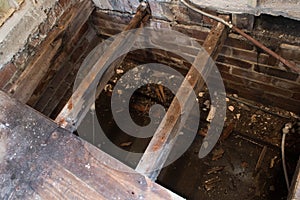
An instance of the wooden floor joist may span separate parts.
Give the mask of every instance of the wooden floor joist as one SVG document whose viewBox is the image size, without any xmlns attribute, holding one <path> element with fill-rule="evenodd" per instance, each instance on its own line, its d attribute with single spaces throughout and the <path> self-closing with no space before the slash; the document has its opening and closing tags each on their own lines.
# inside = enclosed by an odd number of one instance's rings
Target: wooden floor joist
<svg viewBox="0 0 300 200">
<path fill-rule="evenodd" d="M 91 59 L 86 65 L 91 68 L 87 74 L 81 82 L 63 109 L 57 117 L 55 121 L 65 128 L 72 131 L 76 130 L 77 127 L 93 103 L 96 91 L 95 88 L 101 91 L 103 90 L 106 84 L 111 78 L 115 72 L 116 69 L 120 64 L 126 55 L 124 55 L 112 62 L 112 63 L 102 77 L 100 73 L 105 67 L 118 53 L 118 49 L 130 50 L 135 41 L 135 35 L 138 35 L 142 29 L 138 27 L 143 27 L 150 17 L 151 11 L 148 3 L 142 2 L 138 8 L 135 15 L 128 25 L 124 30 L 125 31 L 133 30 L 134 34 L 127 35 L 122 33 L 115 38 L 113 42 L 109 45 L 107 49 L 101 57 L 92 56 Z M 97 85 L 100 78 L 102 79 L 97 87 Z"/>
<path fill-rule="evenodd" d="M 10 97 L 5 93 L 0 91 L 0 169 L 1 179 L 0 186 L 1 190 L 0 195 L 0 199 L 77 199 L 101 199 L 105 200 L 110 199 L 159 199 L 163 200 L 182 199 L 182 198 L 159 185 L 153 182 L 148 178 L 138 173 L 87 142 L 77 137 L 70 132 L 61 128 L 55 123 L 31 108 Z"/>
<path fill-rule="evenodd" d="M 174 144 L 175 140 L 170 141 L 171 137 L 176 138 L 176 133 L 178 134 L 176 127 L 180 120 L 184 120 L 181 115 L 181 107 L 176 99 L 174 99 L 159 126 L 138 165 L 136 168 L 136 171 L 147 176 L 153 180 L 156 180 L 157 176 L 158 176 L 160 171 L 163 167 Z M 183 98 L 181 101 L 185 104 L 181 106 L 186 107 L 188 103 L 190 98 L 193 91 L 189 91 L 189 85 L 195 88 L 196 92 L 200 88 L 204 86 L 204 81 L 201 77 L 197 70 L 194 66 L 198 66 L 204 74 L 209 73 L 210 69 L 206 69 L 206 61 L 203 62 L 204 54 L 200 52 L 186 76 L 176 95 Z M 212 29 L 210 33 L 205 41 L 203 45 L 204 49 L 209 53 L 207 54 L 215 60 L 221 48 L 226 36 L 226 29 L 224 25 L 218 22 Z"/>
</svg>

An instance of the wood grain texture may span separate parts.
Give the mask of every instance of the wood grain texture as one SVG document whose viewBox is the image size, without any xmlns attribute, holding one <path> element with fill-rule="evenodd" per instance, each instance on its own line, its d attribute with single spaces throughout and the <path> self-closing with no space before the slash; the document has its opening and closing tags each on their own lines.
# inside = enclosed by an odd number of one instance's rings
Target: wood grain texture
<svg viewBox="0 0 300 200">
<path fill-rule="evenodd" d="M 225 41 L 226 30 L 224 24 L 219 23 L 213 27 L 203 45 L 204 48 L 208 54 L 204 53 L 200 51 L 196 58 L 192 66 L 188 72 L 176 95 L 177 98 L 180 97 L 181 106 L 178 100 L 174 98 L 168 110 L 156 131 L 152 139 L 138 165 L 136 171 L 145 175 L 155 181 L 164 165 L 173 147 L 177 137 L 180 131 L 178 131 L 180 121 L 184 123 L 186 114 L 182 115 L 182 111 L 189 113 L 193 106 L 192 104 L 193 100 L 191 100 L 193 91 L 189 89 L 191 87 L 198 91 L 204 86 L 205 82 L 197 70 L 200 69 L 203 76 L 208 76 L 211 70 L 210 66 L 206 66 L 209 61 L 209 56 L 214 59 L 216 59 L 217 55 L 221 48 L 221 44 Z M 197 69 L 195 67 L 193 66 L 197 66 Z"/>
<path fill-rule="evenodd" d="M 0 199 L 182 199 L 182 198 L 157 184 L 130 168 L 88 143 L 75 136 L 68 131 L 61 128 L 55 123 L 29 107 L 13 99 L 4 93 L 0 91 L 0 169 L 1 179 L 0 186 L 1 190 L 0 195 Z"/>
<path fill-rule="evenodd" d="M 63 127 L 69 130 L 74 131 L 80 123 L 83 118 L 94 101 L 95 95 L 95 90 L 102 91 L 107 83 L 115 72 L 116 69 L 121 63 L 127 54 L 119 56 L 118 58 L 120 49 L 124 50 L 120 53 L 126 52 L 126 50 L 130 50 L 135 41 L 135 36 L 139 34 L 142 30 L 140 27 L 148 20 L 151 13 L 148 3 L 146 7 L 140 6 L 137 8 L 137 12 L 128 25 L 124 28 L 124 32 L 115 37 L 111 43 L 109 43 L 106 49 L 100 57 L 100 59 L 98 54 L 102 51 L 94 51 L 92 56 L 89 57 L 89 61 L 85 64 L 89 70 L 65 106 L 55 120 L 59 124 Z M 129 30 L 133 30 L 128 33 Z M 100 75 L 103 73 L 103 76 Z"/>
</svg>

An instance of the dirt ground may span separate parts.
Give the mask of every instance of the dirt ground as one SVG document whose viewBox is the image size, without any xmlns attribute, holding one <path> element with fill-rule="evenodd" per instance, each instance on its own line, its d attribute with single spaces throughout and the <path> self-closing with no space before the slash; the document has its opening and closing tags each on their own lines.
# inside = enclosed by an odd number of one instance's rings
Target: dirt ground
<svg viewBox="0 0 300 200">
<path fill-rule="evenodd" d="M 295 123 L 297 118 L 296 114 L 276 108 L 263 105 L 243 99 L 234 94 L 227 94 L 227 108 L 225 124 L 221 138 L 210 154 L 203 159 L 199 159 L 198 154 L 209 125 L 207 118 L 210 111 L 210 98 L 206 88 L 197 95 L 201 114 L 198 131 L 190 147 L 180 158 L 162 170 L 158 178 L 157 182 L 188 199 L 286 199 L 287 191 L 282 168 L 281 153 L 281 147 L 282 129 L 287 122 Z M 105 91 L 101 93 L 95 104 L 96 113 L 100 124 L 107 137 L 117 146 L 129 152 L 143 152 L 152 138 L 135 138 L 125 133 L 118 127 L 113 119 L 110 102 L 114 85 L 124 72 L 136 65 L 133 63 L 127 62 L 107 86 Z M 149 112 L 152 105 L 159 103 L 167 110 L 174 95 L 167 89 L 159 85 L 149 84 L 137 90 L 130 99 L 130 114 L 134 122 L 142 127 L 150 123 Z M 299 135 L 295 134 L 287 135 L 286 146 L 286 157 L 289 176 L 291 181 L 299 157 L 300 147 Z M 138 159 L 129 161 L 123 156 L 115 155 L 101 145 L 101 139 L 95 139 L 95 136 L 78 134 L 82 137 L 133 168 L 138 164 Z M 184 127 L 184 131 L 188 131 L 189 127 Z"/>
</svg>

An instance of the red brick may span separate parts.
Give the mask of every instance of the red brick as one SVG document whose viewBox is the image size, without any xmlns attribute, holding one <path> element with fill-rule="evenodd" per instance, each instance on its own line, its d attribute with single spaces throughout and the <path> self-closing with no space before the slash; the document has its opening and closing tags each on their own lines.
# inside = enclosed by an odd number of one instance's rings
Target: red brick
<svg viewBox="0 0 300 200">
<path fill-rule="evenodd" d="M 179 26 L 173 26 L 172 29 L 176 31 L 180 32 L 190 37 L 200 40 L 205 40 L 208 34 L 208 32 L 203 31 L 195 29 L 189 26 L 183 26 L 177 25 Z"/>
<path fill-rule="evenodd" d="M 280 69 L 258 64 L 260 65 L 255 65 L 254 70 L 260 73 L 266 74 L 268 75 L 277 77 L 289 80 L 296 81 L 299 76 L 298 74 L 291 72 L 285 71 Z"/>
<path fill-rule="evenodd" d="M 300 101 L 298 100 L 294 100 L 290 98 L 285 98 L 277 96 L 273 94 L 271 94 L 265 93 L 262 97 L 262 98 L 261 102 L 267 105 L 271 106 L 275 106 L 281 108 L 285 110 L 291 111 L 296 113 L 300 113 Z"/>
<path fill-rule="evenodd" d="M 256 102 L 260 102 L 261 100 L 261 96 L 262 96 L 264 92 L 260 90 L 249 89 L 246 85 L 241 85 L 237 84 L 234 82 L 225 81 L 224 83 L 226 88 L 226 90 L 228 93 L 237 94 L 241 97 L 246 99 L 256 101 Z"/>
<path fill-rule="evenodd" d="M 241 49 L 246 50 L 253 50 L 254 48 L 254 46 L 247 41 L 245 40 L 240 40 L 235 38 L 229 37 L 225 40 L 225 41 L 224 45 L 232 47 Z"/>
<path fill-rule="evenodd" d="M 10 63 L 6 65 L 1 69 L 0 70 L 0 88 L 3 88 L 10 80 L 13 76 L 17 70 L 16 66 L 14 64 Z"/>
<path fill-rule="evenodd" d="M 293 99 L 300 101 L 300 93 L 294 93 L 293 95 Z"/>
<path fill-rule="evenodd" d="M 231 47 L 223 46 L 223 48 L 221 50 L 220 54 L 224 55 L 225 56 L 232 56 L 232 48 Z"/>
<path fill-rule="evenodd" d="M 235 75 L 243 77 L 247 77 L 247 78 L 255 80 L 261 82 L 267 83 L 271 83 L 272 79 L 270 76 L 261 74 L 261 73 L 254 72 L 249 70 L 239 69 L 241 68 L 232 67 L 232 74 Z"/>
<path fill-rule="evenodd" d="M 248 69 L 252 67 L 252 64 L 246 61 L 241 60 L 234 58 L 221 55 L 219 55 L 217 59 L 218 62 L 224 63 L 232 65 L 243 68 Z"/>
<path fill-rule="evenodd" d="M 218 63 L 217 61 L 216 65 L 218 68 L 220 72 L 222 72 L 229 73 L 229 72 L 231 68 L 231 67 L 222 63 Z"/>
<path fill-rule="evenodd" d="M 274 78 L 273 77 L 272 84 L 274 85 L 281 88 L 292 91 L 297 92 L 299 92 L 300 94 L 300 84 L 298 83 L 293 82 L 280 79 Z"/>
<path fill-rule="evenodd" d="M 274 86 L 261 83 L 253 82 L 254 81 L 249 81 L 248 86 L 251 88 L 264 91 L 265 92 L 267 92 L 271 94 L 282 96 L 286 98 L 292 97 L 292 92 L 287 90 L 281 89 L 277 87 L 274 87 Z"/>
<path fill-rule="evenodd" d="M 221 75 L 224 80 L 228 80 L 229 81 L 234 82 L 241 85 L 247 85 L 248 83 L 247 79 L 242 78 L 237 76 L 234 76 L 228 73 L 224 73 L 226 72 L 221 71 Z"/>
<path fill-rule="evenodd" d="M 233 57 L 249 61 L 256 62 L 258 61 L 258 56 L 257 52 L 253 51 L 249 51 L 233 48 L 232 49 L 232 55 Z"/>
</svg>

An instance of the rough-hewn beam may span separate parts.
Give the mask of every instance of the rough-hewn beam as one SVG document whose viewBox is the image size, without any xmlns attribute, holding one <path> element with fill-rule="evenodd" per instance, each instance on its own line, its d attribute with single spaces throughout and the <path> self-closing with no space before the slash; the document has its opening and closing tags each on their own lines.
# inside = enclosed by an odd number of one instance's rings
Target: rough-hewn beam
<svg viewBox="0 0 300 200">
<path fill-rule="evenodd" d="M 115 57 L 116 53 L 119 49 L 130 49 L 134 43 L 135 39 L 134 35 L 130 35 L 128 39 L 126 34 L 122 34 L 117 37 L 114 40 L 108 47 L 104 54 L 100 58 L 96 57 L 98 53 L 95 53 L 87 64 L 87 68 L 91 68 L 90 70 L 81 82 L 63 109 L 57 117 L 55 121 L 63 127 L 68 129 L 72 131 L 76 129 L 82 119 L 92 104 L 94 98 L 93 93 L 97 85 L 98 90 L 102 91 L 107 83 L 115 72 L 115 70 L 120 64 L 126 55 L 124 55 L 114 61 L 110 66 L 105 72 L 101 79 L 100 83 L 98 83 L 101 70 L 106 66 L 109 61 Z M 148 20 L 151 13 L 150 9 L 148 4 L 143 3 L 139 6 L 135 15 L 128 25 L 124 30 L 125 31 L 131 30 L 137 28 L 141 26 Z M 140 29 L 136 29 L 135 32 L 137 35 L 142 30 Z"/>
<path fill-rule="evenodd" d="M 176 96 L 181 97 L 183 103 L 181 107 L 176 99 L 173 100 L 168 110 L 153 137 L 137 167 L 136 166 L 136 171 L 141 173 L 147 176 L 155 181 L 159 173 L 167 159 L 170 152 L 174 144 L 175 140 L 174 138 L 171 143 L 170 141 L 171 137 L 177 137 L 177 125 L 180 120 L 184 120 L 181 113 L 182 107 L 189 107 L 189 100 L 193 91 L 188 90 L 190 85 L 197 90 L 204 86 L 204 81 L 201 76 L 197 70 L 194 66 L 198 66 L 197 68 L 202 70 L 203 74 L 207 76 L 210 70 L 206 68 L 206 61 L 203 61 L 204 56 L 202 52 L 200 52 L 189 71 L 184 80 L 176 95 Z M 204 48 L 213 59 L 216 59 L 219 51 L 225 39 L 226 33 L 226 29 L 224 25 L 219 23 L 214 26 L 208 36 L 203 45 Z"/>
</svg>

